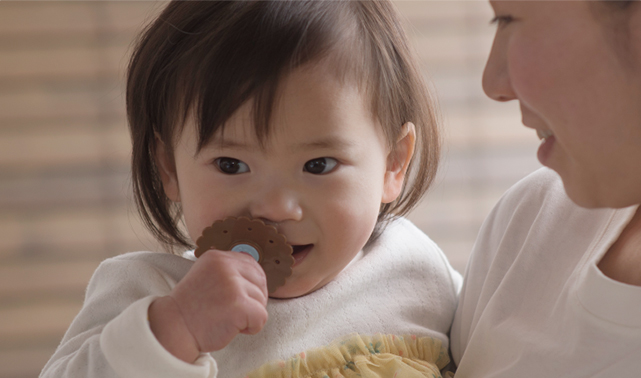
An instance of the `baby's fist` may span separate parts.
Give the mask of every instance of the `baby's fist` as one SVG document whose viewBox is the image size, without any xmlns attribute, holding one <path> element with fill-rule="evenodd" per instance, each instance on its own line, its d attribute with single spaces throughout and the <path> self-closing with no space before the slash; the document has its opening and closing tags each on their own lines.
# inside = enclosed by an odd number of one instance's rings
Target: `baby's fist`
<svg viewBox="0 0 641 378">
<path fill-rule="evenodd" d="M 167 330 L 159 323 L 154 326 L 152 316 L 155 306 L 150 307 L 150 320 L 154 333 L 163 346 L 173 354 L 180 358 L 174 351 L 176 346 L 166 345 L 159 333 L 182 333 L 170 339 L 179 341 L 184 349 L 201 352 L 210 352 L 220 350 L 230 343 L 238 333 L 255 334 L 262 329 L 268 318 L 266 307 L 268 296 L 265 273 L 258 263 L 250 256 L 243 253 L 210 250 L 199 257 L 190 270 L 171 292 L 169 297 L 160 298 L 166 310 L 175 305 L 174 314 L 180 315 L 180 319 L 175 319 L 164 327 L 173 327 L 173 331 Z M 167 299 L 171 299 L 172 305 Z"/>
</svg>

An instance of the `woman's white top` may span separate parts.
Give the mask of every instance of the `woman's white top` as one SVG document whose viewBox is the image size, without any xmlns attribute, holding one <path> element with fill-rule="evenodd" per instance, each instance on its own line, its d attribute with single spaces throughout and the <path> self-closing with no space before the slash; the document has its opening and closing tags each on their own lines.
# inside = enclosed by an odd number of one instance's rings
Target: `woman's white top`
<svg viewBox="0 0 641 378">
<path fill-rule="evenodd" d="M 456 378 L 481 377 L 508 377 L 512 378 L 545 377 L 641 377 L 641 287 L 624 284 L 606 277 L 597 267 L 598 262 L 624 229 L 636 211 L 636 206 L 622 209 L 585 209 L 577 206 L 566 195 L 558 175 L 546 167 L 523 179 L 504 195 L 483 225 L 469 262 L 451 337 L 452 355 L 458 366 Z"/>
</svg>

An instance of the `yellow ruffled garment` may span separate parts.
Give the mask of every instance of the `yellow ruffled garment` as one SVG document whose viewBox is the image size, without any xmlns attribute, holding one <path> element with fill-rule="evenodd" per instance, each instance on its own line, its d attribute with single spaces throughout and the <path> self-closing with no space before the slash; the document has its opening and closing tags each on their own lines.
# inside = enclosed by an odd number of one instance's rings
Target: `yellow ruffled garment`
<svg viewBox="0 0 641 378">
<path fill-rule="evenodd" d="M 353 334 L 336 341 L 327 346 L 301 353 L 287 361 L 277 361 L 266 364 L 250 373 L 246 378 L 349 378 L 353 377 L 374 378 L 426 378 L 436 378 L 441 377 L 440 370 L 449 363 L 449 357 L 446 349 L 442 347 L 440 340 L 428 337 L 384 335 L 380 334 L 372 336 Z"/>
</svg>

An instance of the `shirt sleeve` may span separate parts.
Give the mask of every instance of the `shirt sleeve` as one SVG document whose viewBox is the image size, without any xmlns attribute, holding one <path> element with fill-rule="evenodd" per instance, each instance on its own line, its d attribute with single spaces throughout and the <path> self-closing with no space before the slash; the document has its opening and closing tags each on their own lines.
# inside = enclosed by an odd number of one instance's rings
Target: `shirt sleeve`
<svg viewBox="0 0 641 378">
<path fill-rule="evenodd" d="M 155 298 L 168 294 L 173 285 L 170 275 L 164 274 L 158 265 L 132 258 L 115 258 L 107 260 L 100 265 L 94 274 L 87 289 L 84 305 L 67 331 L 60 345 L 41 373 L 40 378 L 57 377 L 105 377 L 156 377 L 215 378 L 217 374 L 216 361 L 208 354 L 202 354 L 193 365 L 176 358 L 159 343 L 151 331 L 148 320 L 148 308 Z M 176 256 L 167 256 L 159 259 L 165 261 L 181 258 Z"/>
<path fill-rule="evenodd" d="M 150 328 L 147 314 L 148 308 L 156 297 L 146 297 L 132 304 L 123 312 L 106 325 L 100 337 L 100 348 L 110 366 L 122 377 L 192 377 L 196 378 L 205 377 L 216 377 L 216 363 L 209 354 L 202 354 L 194 364 L 187 363 L 177 358 L 170 353 L 157 341 Z"/>
</svg>

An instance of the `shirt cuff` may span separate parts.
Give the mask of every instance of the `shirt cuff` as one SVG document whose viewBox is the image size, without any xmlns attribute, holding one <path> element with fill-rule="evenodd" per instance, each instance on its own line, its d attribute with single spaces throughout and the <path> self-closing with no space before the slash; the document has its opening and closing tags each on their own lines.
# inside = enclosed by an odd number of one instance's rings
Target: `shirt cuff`
<svg viewBox="0 0 641 378">
<path fill-rule="evenodd" d="M 100 346 L 107 360 L 113 369 L 122 377 L 153 377 L 158 378 L 179 376 L 183 378 L 215 378 L 217 374 L 217 364 L 210 354 L 203 354 L 192 364 L 183 361 L 174 356 L 160 344 L 150 329 L 148 318 L 148 308 L 157 297 L 149 296 L 136 301 L 106 325 L 100 337 Z"/>
</svg>

